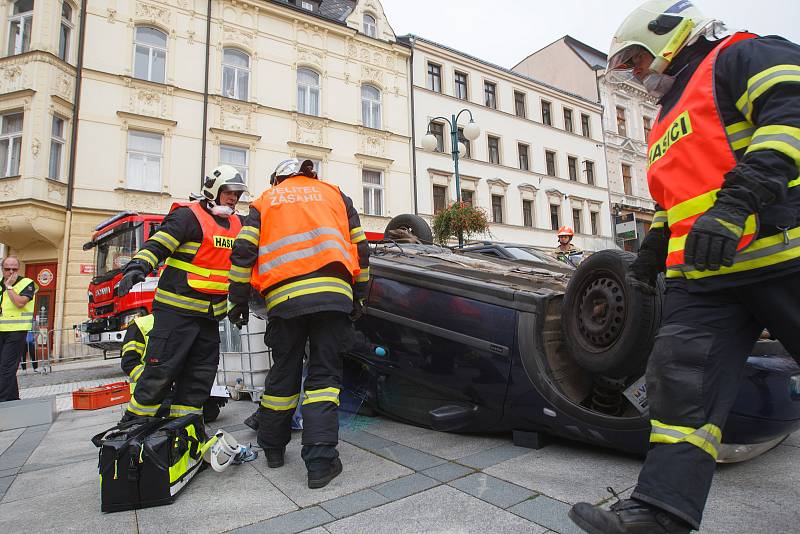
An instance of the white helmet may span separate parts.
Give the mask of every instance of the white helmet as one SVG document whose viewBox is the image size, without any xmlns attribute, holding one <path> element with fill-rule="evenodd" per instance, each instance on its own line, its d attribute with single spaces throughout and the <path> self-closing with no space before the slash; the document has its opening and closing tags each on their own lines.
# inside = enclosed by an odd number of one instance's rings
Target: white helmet
<svg viewBox="0 0 800 534">
<path fill-rule="evenodd" d="M 226 432 L 220 429 L 215 435 L 208 440 L 204 447 L 203 458 L 215 471 L 220 472 L 224 471 L 229 465 L 236 465 L 256 459 L 258 455 L 256 451 L 252 451 L 250 447 L 239 444 L 233 436 Z"/>
<path fill-rule="evenodd" d="M 649 0 L 638 7 L 624 20 L 613 36 L 608 56 L 608 80 L 614 82 L 627 81 L 631 80 L 633 67 L 632 60 L 639 52 L 645 51 L 654 57 L 649 69 L 653 73 L 663 73 L 677 54 L 687 45 L 693 43 L 701 36 L 708 35 L 715 36 L 725 28 L 720 21 L 706 17 L 690 0 Z"/>
<path fill-rule="evenodd" d="M 221 190 L 247 192 L 247 187 L 240 173 L 232 165 L 220 165 L 211 171 L 209 175 L 205 177 L 202 190 L 203 196 L 208 200 L 212 202 L 217 202 Z"/>
<path fill-rule="evenodd" d="M 296 158 L 292 158 L 279 162 L 271 176 L 271 182 L 276 181 L 280 182 L 280 178 L 284 178 L 296 175 L 300 169 L 300 161 Z"/>
</svg>

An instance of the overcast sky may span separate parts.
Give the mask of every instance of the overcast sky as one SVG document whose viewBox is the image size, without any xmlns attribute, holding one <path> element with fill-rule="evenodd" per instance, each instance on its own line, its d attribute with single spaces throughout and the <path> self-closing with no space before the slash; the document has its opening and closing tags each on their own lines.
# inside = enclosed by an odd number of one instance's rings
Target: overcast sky
<svg viewBox="0 0 800 534">
<path fill-rule="evenodd" d="M 387 17 L 397 35 L 413 33 L 499 65 L 510 68 L 528 55 L 567 34 L 603 52 L 607 52 L 612 35 L 623 19 L 642 0 L 381 0 Z M 763 35 L 776 34 L 800 44 L 800 0 L 696 0 L 695 4 L 707 15 L 723 20 L 730 29 L 746 29 Z"/>
</svg>

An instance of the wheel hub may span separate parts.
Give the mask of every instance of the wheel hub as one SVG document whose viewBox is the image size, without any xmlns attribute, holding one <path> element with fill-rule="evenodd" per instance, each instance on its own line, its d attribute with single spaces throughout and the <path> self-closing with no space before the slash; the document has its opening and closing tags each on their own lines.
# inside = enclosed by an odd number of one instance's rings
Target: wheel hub
<svg viewBox="0 0 800 534">
<path fill-rule="evenodd" d="M 579 331 L 587 343 L 596 348 L 607 347 L 616 341 L 624 325 L 625 313 L 625 301 L 623 288 L 617 280 L 608 276 L 597 278 L 586 285 L 579 299 L 579 311 L 577 325 Z"/>
</svg>

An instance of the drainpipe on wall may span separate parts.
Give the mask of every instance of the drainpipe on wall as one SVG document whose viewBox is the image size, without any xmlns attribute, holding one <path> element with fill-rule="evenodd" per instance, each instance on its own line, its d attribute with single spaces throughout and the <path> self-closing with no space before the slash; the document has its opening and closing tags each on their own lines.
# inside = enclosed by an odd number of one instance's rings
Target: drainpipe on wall
<svg viewBox="0 0 800 534">
<path fill-rule="evenodd" d="M 413 198 L 414 214 L 418 215 L 417 180 L 416 157 L 415 128 L 415 115 L 414 92 L 414 51 L 415 37 L 411 36 L 409 40 L 411 45 L 411 54 L 409 60 L 410 65 L 409 70 L 409 89 L 411 109 L 411 142 L 412 170 Z"/>
<path fill-rule="evenodd" d="M 60 347 L 60 334 L 63 327 L 66 305 L 66 294 L 72 218 L 72 210 L 74 198 L 75 175 L 78 135 L 78 126 L 82 86 L 82 73 L 84 58 L 86 22 L 87 12 L 87 0 L 82 0 L 80 11 L 80 22 L 78 36 L 78 44 L 76 68 L 76 78 L 72 119 L 68 172 L 66 210 L 64 233 L 62 240 L 62 251 L 60 260 L 61 282 L 56 301 L 61 303 L 60 312 L 55 314 L 55 330 L 54 343 L 56 347 Z"/>
<path fill-rule="evenodd" d="M 207 5 L 206 49 L 203 102 L 202 138 L 201 147 L 201 163 L 200 186 L 202 192 L 205 175 L 206 150 L 207 136 L 207 121 L 208 99 L 209 94 L 208 90 L 209 80 L 210 44 L 211 20 L 212 0 L 208 0 Z"/>
</svg>

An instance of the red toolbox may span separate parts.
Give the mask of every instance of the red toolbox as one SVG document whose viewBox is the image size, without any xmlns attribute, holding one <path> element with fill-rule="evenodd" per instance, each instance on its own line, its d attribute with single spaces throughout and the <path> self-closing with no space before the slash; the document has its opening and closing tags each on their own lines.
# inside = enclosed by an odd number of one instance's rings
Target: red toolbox
<svg viewBox="0 0 800 534">
<path fill-rule="evenodd" d="M 86 388 L 80 388 L 72 393 L 73 403 L 73 409 L 78 410 L 93 410 L 128 402 L 130 399 L 130 387 L 128 382 L 116 382 L 96 387 Z"/>
</svg>

